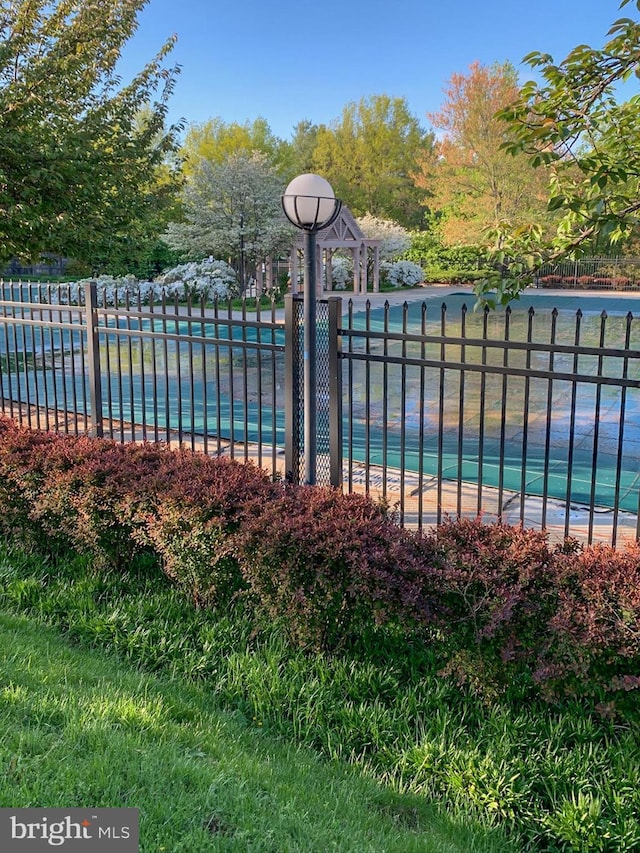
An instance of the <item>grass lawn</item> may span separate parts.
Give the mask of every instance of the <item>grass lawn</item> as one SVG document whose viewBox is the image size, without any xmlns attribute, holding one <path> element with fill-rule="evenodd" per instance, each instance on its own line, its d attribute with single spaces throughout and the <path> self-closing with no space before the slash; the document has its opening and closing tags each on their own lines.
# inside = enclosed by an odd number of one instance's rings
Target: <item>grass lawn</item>
<svg viewBox="0 0 640 853">
<path fill-rule="evenodd" d="M 123 572 L 92 570 L 85 560 L 68 558 L 55 564 L 0 546 L 0 645 L 3 667 L 0 699 L 0 806 L 127 806 L 141 809 L 142 851 L 195 852 L 208 850 L 305 851 L 566 851 L 620 853 L 640 850 L 640 713 L 634 696 L 630 696 L 625 716 L 610 719 L 595 713 L 591 703 L 569 700 L 551 706 L 532 694 L 525 683 L 511 683 L 507 695 L 479 696 L 438 675 L 441 662 L 428 643 L 398 643 L 393 635 L 379 634 L 343 655 L 312 655 L 293 648 L 278 625 L 265 625 L 257 632 L 241 606 L 220 611 L 195 610 L 152 562 L 133 565 Z"/>
<path fill-rule="evenodd" d="M 73 647 L 55 629 L 26 618 L 0 613 L 0 758 L 0 807 L 133 807 L 140 808 L 141 850 L 195 853 L 202 851 L 331 851 L 485 851 L 505 849 L 479 832 L 469 831 L 439 815 L 418 795 L 399 795 L 347 767 L 325 762 L 313 751 L 277 741 L 240 714 L 221 711 L 212 700 L 211 687 L 144 673 L 101 650 Z"/>
</svg>

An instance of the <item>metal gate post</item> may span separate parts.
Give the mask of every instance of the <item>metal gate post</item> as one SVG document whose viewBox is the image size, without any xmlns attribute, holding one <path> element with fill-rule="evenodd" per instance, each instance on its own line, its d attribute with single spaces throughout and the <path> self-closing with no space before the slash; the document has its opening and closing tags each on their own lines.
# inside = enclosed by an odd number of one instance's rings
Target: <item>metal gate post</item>
<svg viewBox="0 0 640 853">
<path fill-rule="evenodd" d="M 288 482 L 299 485 L 300 479 L 301 442 L 300 417 L 302 407 L 299 347 L 299 322 L 298 317 L 300 299 L 291 294 L 287 294 L 284 298 L 285 304 L 285 351 L 284 355 L 285 365 L 285 476 Z"/>
<path fill-rule="evenodd" d="M 98 322 L 97 310 L 98 306 L 96 282 L 89 282 L 84 286 L 86 324 L 88 376 L 91 419 L 91 434 L 97 437 L 103 437 L 102 385 L 101 380 Z"/>
<path fill-rule="evenodd" d="M 343 472 L 342 455 L 342 337 L 340 333 L 342 321 L 342 297 L 328 297 L 328 329 L 329 341 L 328 345 L 329 409 L 329 443 L 330 465 L 330 485 L 341 489 Z"/>
</svg>

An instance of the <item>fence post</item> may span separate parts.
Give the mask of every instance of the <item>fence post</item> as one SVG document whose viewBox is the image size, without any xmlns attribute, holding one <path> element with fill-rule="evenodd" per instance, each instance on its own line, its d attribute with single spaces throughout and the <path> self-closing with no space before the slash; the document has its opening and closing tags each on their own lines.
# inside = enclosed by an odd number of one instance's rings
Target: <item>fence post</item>
<svg viewBox="0 0 640 853">
<path fill-rule="evenodd" d="M 284 296 L 285 306 L 285 478 L 293 484 L 300 484 L 300 469 L 302 433 L 301 428 L 302 400 L 302 378 L 301 374 L 299 309 L 300 299 L 290 293 Z"/>
<path fill-rule="evenodd" d="M 341 489 L 343 472 L 342 455 L 342 337 L 340 333 L 342 322 L 342 299 L 338 296 L 328 297 L 328 331 L 329 339 L 328 344 L 329 412 L 329 443 L 330 465 L 330 485 Z"/>
<path fill-rule="evenodd" d="M 97 437 L 103 437 L 102 385 L 101 380 L 99 341 L 97 307 L 98 309 L 97 288 L 96 282 L 92 281 L 84 285 L 86 324 L 88 376 L 91 419 L 91 434 Z"/>
</svg>

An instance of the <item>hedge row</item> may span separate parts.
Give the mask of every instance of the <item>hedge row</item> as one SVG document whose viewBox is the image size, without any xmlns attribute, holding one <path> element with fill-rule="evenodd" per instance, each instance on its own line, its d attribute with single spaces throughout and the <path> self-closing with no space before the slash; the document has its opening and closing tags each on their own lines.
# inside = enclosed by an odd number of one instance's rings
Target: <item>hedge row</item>
<svg viewBox="0 0 640 853">
<path fill-rule="evenodd" d="M 616 697 L 640 686 L 640 547 L 635 543 L 617 551 L 604 545 L 584 548 L 572 541 L 552 548 L 543 532 L 472 520 L 448 521 L 436 530 L 421 534 L 400 528 L 384 510 L 364 496 L 315 487 L 296 487 L 272 481 L 265 472 L 249 464 L 148 444 L 123 445 L 110 441 L 27 430 L 0 418 L 0 531 L 7 537 L 55 558 L 69 550 L 90 556 L 97 569 L 124 570 L 143 551 L 155 555 L 164 572 L 200 607 L 217 608 L 243 596 L 258 628 L 265 620 L 281 622 L 294 643 L 314 650 L 335 651 L 380 626 L 405 633 L 407 640 L 432 643 L 445 655 L 444 672 L 480 690 L 495 689 L 517 677 L 526 680 L 549 698 L 575 693 L 594 697 L 609 711 Z"/>
</svg>

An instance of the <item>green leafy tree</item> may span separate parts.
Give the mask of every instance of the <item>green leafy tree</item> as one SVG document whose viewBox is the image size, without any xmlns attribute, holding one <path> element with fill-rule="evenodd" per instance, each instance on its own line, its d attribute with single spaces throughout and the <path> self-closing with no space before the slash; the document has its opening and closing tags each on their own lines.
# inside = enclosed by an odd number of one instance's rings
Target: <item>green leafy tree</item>
<svg viewBox="0 0 640 853">
<path fill-rule="evenodd" d="M 640 75 L 640 22 L 628 17 L 615 21 L 609 32 L 610 38 L 600 50 L 581 44 L 558 64 L 550 55 L 537 52 L 529 54 L 524 61 L 537 70 L 543 80 L 524 84 L 514 104 L 504 109 L 501 115 L 514 138 L 504 148 L 516 156 L 526 154 L 533 166 L 551 170 L 551 189 L 547 210 L 560 215 L 556 232 L 546 240 L 543 224 L 538 218 L 519 228 L 508 222 L 500 224 L 501 248 L 493 257 L 500 262 L 509 256 L 516 259 L 509 265 L 513 276 L 496 281 L 489 279 L 479 285 L 478 294 L 482 299 L 493 298 L 504 303 L 517 296 L 530 279 L 531 272 L 543 263 L 587 252 L 594 243 L 616 245 L 638 228 L 640 207 L 640 96 L 635 93 L 627 99 L 621 98 L 621 85 Z M 632 5 L 639 11 L 640 0 L 623 0 L 621 7 Z"/>
<path fill-rule="evenodd" d="M 178 69 L 165 64 L 174 42 L 172 37 L 130 82 L 123 86 L 115 70 L 123 48 L 137 27 L 137 16 L 148 0 L 0 0 L 0 259 L 37 257 L 42 252 L 59 253 L 91 264 L 92 259 L 151 239 L 161 226 L 161 210 L 170 207 L 175 190 L 176 170 L 166 170 L 167 155 L 175 149 L 178 127 L 165 128 L 166 111 Z"/>
<path fill-rule="evenodd" d="M 287 183 L 296 176 L 300 174 L 310 173 L 314 172 L 314 154 L 321 126 L 316 125 L 308 120 L 302 120 L 296 124 L 291 141 L 284 143 L 282 155 L 282 171 Z"/>
<path fill-rule="evenodd" d="M 249 156 L 254 152 L 259 152 L 265 155 L 270 163 L 278 167 L 284 155 L 284 143 L 273 134 L 266 120 L 261 118 L 243 124 L 235 123 L 226 123 L 221 117 L 215 117 L 203 123 L 191 125 L 188 129 L 181 151 L 184 162 L 184 172 L 189 175 L 196 171 L 202 159 L 214 164 L 222 164 L 234 156 Z"/>
<path fill-rule="evenodd" d="M 282 180 L 264 153 L 255 152 L 231 155 L 218 165 L 203 157 L 190 176 L 182 192 L 183 221 L 171 223 L 165 237 L 168 245 L 193 259 L 211 255 L 218 258 L 231 258 L 244 286 L 247 277 L 264 258 L 292 245 L 294 228 L 287 223 L 281 209 Z"/>
<path fill-rule="evenodd" d="M 419 226 L 423 215 L 422 192 L 415 186 L 412 176 L 416 171 L 419 156 L 432 145 L 432 136 L 422 129 L 417 119 L 410 113 L 406 100 L 385 95 L 375 95 L 371 99 L 345 105 L 341 119 L 329 127 L 319 128 L 313 159 L 313 170 L 324 176 L 332 185 L 336 195 L 342 199 L 357 217 L 369 213 L 380 218 L 393 220 L 406 227 Z"/>
</svg>

